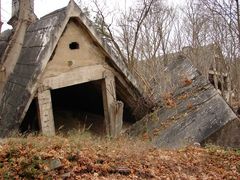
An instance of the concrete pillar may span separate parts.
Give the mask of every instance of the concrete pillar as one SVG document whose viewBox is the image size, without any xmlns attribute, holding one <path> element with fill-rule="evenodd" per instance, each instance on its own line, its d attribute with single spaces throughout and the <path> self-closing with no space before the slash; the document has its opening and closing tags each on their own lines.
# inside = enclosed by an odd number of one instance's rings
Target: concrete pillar
<svg viewBox="0 0 240 180">
<path fill-rule="evenodd" d="M 55 128 L 53 115 L 52 106 L 51 95 L 50 90 L 46 90 L 38 92 L 38 102 L 39 118 L 41 131 L 43 135 L 50 136 L 54 136 L 55 134 Z"/>
<path fill-rule="evenodd" d="M 8 23 L 14 27 L 19 20 L 22 21 L 22 20 L 27 21 L 31 22 L 29 23 L 35 22 L 37 18 L 34 12 L 34 0 L 12 0 L 12 16 L 9 22 Z"/>
<path fill-rule="evenodd" d="M 16 65 L 18 59 L 22 51 L 22 47 L 24 42 L 26 31 L 29 25 L 30 24 L 36 21 L 37 19 L 36 15 L 34 13 L 34 8 L 33 10 L 34 4 L 34 0 L 12 0 L 12 16 L 10 20 L 9 19 L 8 24 L 12 26 L 14 30 L 11 38 L 5 51 L 2 55 L 2 57 L 1 61 L 4 63 L 0 65 L 0 95 L 2 92 L 3 88 L 8 80 L 9 76 L 13 71 Z"/>
<path fill-rule="evenodd" d="M 105 120 L 106 132 L 108 136 L 115 137 L 119 136 L 120 132 L 122 128 L 122 124 L 123 108 L 123 103 L 118 101 L 116 101 L 116 97 L 115 80 L 113 75 L 109 75 L 107 76 L 106 76 L 102 83 L 103 104 L 104 106 L 104 114 Z"/>
</svg>

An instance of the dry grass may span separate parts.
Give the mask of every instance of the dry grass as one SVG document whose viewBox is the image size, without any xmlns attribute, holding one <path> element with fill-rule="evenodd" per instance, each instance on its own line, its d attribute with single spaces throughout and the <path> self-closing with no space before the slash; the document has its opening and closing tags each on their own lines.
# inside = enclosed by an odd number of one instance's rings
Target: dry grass
<svg viewBox="0 0 240 180">
<path fill-rule="evenodd" d="M 10 138 L 5 143 L 0 146 L 0 175 L 1 179 L 48 179 L 46 178 L 57 179 L 65 178 L 72 179 L 162 179 L 166 178 L 175 179 L 222 179 L 227 178 L 236 179 L 240 178 L 240 156 L 238 152 L 230 151 L 226 151 L 212 146 L 205 149 L 195 147 L 191 147 L 180 150 L 162 150 L 156 149 L 144 141 L 129 138 L 124 136 L 117 139 L 105 138 L 100 138 L 85 132 L 80 133 L 75 131 L 66 136 L 61 135 L 51 138 L 40 136 L 29 136 L 25 138 Z M 59 162 L 58 167 L 51 168 L 50 164 L 54 161 Z"/>
</svg>

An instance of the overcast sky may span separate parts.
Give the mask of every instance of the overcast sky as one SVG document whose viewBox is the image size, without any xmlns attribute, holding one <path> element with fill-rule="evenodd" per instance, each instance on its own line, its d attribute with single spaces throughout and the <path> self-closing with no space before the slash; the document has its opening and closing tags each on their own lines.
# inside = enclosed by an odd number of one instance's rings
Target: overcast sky
<svg viewBox="0 0 240 180">
<path fill-rule="evenodd" d="M 70 0 L 35 0 L 35 13 L 38 17 L 42 17 L 44 15 L 55 10 L 63 7 L 67 5 L 69 1 Z M 3 30 L 10 28 L 6 23 L 10 19 L 11 15 L 11 0 L 1 0 L 2 8 L 1 6 L 2 20 L 4 23 L 2 29 Z M 134 3 L 134 0 L 102 0 L 106 7 L 114 6 L 115 8 L 119 7 L 123 9 L 125 8 L 125 1 L 127 7 L 132 4 L 133 1 Z M 176 5 L 177 4 L 183 4 L 181 3 L 185 0 L 166 0 L 168 3 Z M 84 4 L 88 4 L 86 3 L 90 1 L 88 0 L 82 0 Z M 75 0 L 76 2 L 78 1 L 76 0 Z"/>
</svg>

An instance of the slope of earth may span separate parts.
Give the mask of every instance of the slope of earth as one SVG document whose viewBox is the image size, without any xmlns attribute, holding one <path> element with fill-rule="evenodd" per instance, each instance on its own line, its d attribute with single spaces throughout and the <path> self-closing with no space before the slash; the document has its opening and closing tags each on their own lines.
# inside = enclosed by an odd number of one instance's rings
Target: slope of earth
<svg viewBox="0 0 240 180">
<path fill-rule="evenodd" d="M 235 150 L 225 150 L 214 147 L 203 148 L 197 147 L 189 147 L 179 150 L 163 150 L 155 149 L 145 142 L 137 140 L 132 140 L 126 137 L 122 137 L 116 140 L 104 139 L 100 139 L 96 137 L 89 136 L 88 134 L 78 135 L 76 133 L 68 137 L 58 136 L 53 138 L 41 137 L 13 138 L 7 140 L 0 145 L 0 179 L 45 179 L 50 177 L 53 179 L 177 179 L 240 179 L 240 154 Z"/>
</svg>

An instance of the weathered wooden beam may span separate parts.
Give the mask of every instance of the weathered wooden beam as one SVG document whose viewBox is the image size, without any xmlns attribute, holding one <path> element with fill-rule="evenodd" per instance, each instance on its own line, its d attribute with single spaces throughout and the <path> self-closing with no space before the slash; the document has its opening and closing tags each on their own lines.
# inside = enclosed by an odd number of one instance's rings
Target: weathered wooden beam
<svg viewBox="0 0 240 180">
<path fill-rule="evenodd" d="M 48 136 L 54 136 L 55 134 L 55 128 L 53 115 L 52 106 L 51 95 L 50 90 L 46 90 L 42 91 L 39 91 L 38 94 L 37 99 L 38 97 L 38 106 L 40 126 L 42 134 Z"/>
<path fill-rule="evenodd" d="M 124 105 L 123 102 L 119 101 L 116 101 L 113 105 L 112 103 L 111 115 L 114 122 L 113 121 L 114 127 L 114 137 L 118 137 L 120 134 L 122 129 L 123 121 L 123 109 Z"/>
<path fill-rule="evenodd" d="M 45 86 L 50 88 L 51 89 L 57 89 L 68 86 L 75 85 L 92 81 L 99 80 L 104 78 L 104 72 L 108 72 L 110 70 L 108 70 L 102 65 L 93 65 L 91 66 L 79 67 L 70 71 L 63 73 L 57 76 L 50 77 L 43 79 L 43 80 L 42 84 Z"/>
<path fill-rule="evenodd" d="M 122 127 L 123 106 L 123 103 L 117 102 L 116 99 L 116 95 L 115 80 L 113 75 L 108 73 L 102 83 L 102 89 L 104 108 L 104 113 L 105 119 L 106 131 L 107 135 L 111 136 L 112 137 L 116 137 L 120 134 Z"/>
<path fill-rule="evenodd" d="M 143 97 L 146 97 L 144 96 L 139 94 L 139 91 L 133 88 L 132 87 L 131 85 L 127 83 L 126 79 L 118 72 L 113 68 L 109 66 L 107 69 L 111 70 L 111 71 L 114 75 L 116 78 L 117 90 L 117 94 L 120 98 L 121 97 L 125 104 L 127 104 L 134 112 L 134 114 L 135 118 L 139 120 L 139 119 L 143 118 L 146 114 L 147 111 L 148 113 L 153 106 L 154 104 L 154 102 L 147 101 L 149 102 L 147 103 Z M 142 104 L 141 108 L 139 108 L 139 101 L 141 100 L 145 101 L 145 104 Z"/>
</svg>

